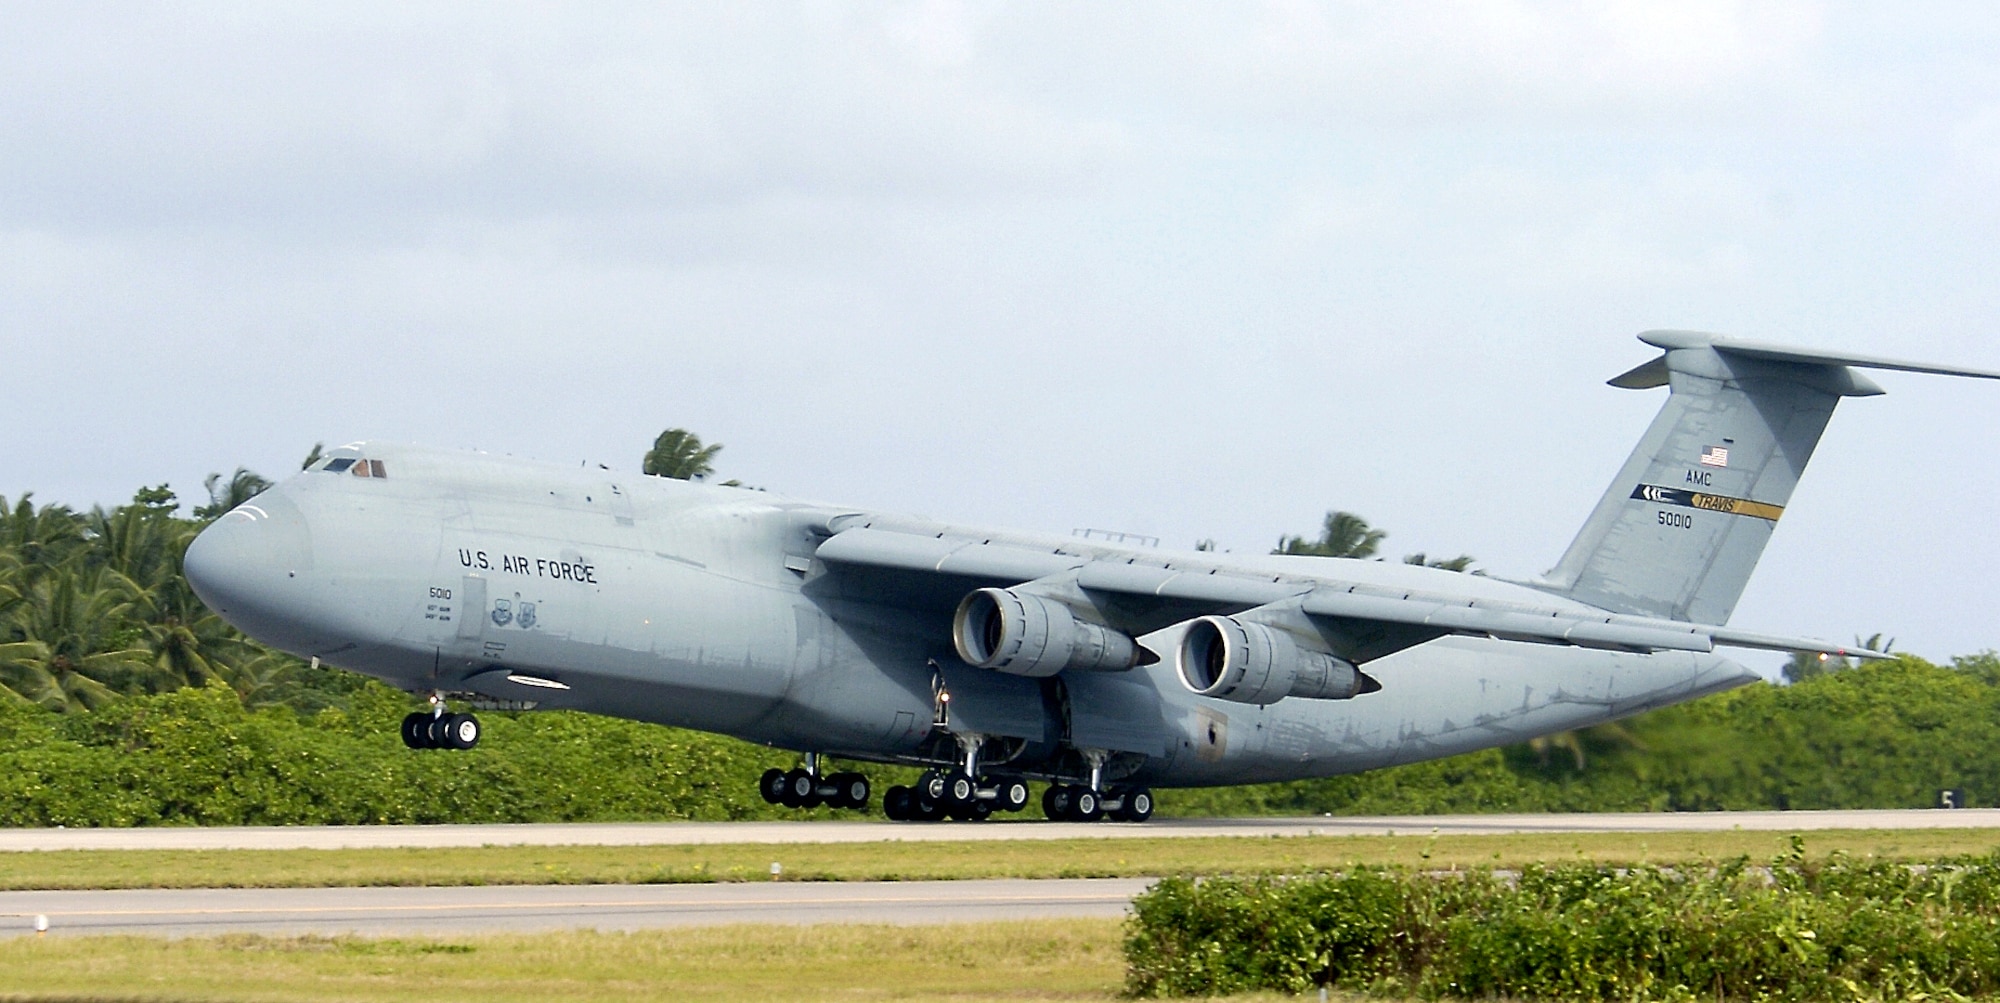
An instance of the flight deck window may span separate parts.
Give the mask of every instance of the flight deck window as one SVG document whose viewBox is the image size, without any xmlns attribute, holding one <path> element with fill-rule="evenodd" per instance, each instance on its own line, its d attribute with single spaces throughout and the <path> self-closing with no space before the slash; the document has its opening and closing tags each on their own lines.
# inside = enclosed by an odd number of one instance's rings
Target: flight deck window
<svg viewBox="0 0 2000 1003">
<path fill-rule="evenodd" d="M 357 477 L 386 479 L 387 475 L 385 461 L 378 460 L 347 458 L 339 458 L 327 462 L 321 469 L 327 472 L 337 473 L 348 472 Z"/>
</svg>

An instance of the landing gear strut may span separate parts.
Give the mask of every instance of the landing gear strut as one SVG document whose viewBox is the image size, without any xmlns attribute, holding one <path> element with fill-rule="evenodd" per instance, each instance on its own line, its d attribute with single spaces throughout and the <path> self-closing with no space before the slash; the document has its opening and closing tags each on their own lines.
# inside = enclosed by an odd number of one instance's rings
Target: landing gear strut
<svg viewBox="0 0 2000 1003">
<path fill-rule="evenodd" d="M 1106 753 L 1087 749 L 1086 754 L 1089 771 L 1087 781 L 1082 784 L 1054 784 L 1046 790 L 1043 799 L 1044 813 L 1050 820 L 1080 822 L 1095 822 L 1107 817 L 1117 821 L 1144 822 L 1152 816 L 1154 806 L 1153 797 L 1149 789 L 1142 787 L 1106 787 L 1103 778 Z"/>
<path fill-rule="evenodd" d="M 983 773 L 978 754 L 984 740 L 982 736 L 966 735 L 959 738 L 964 757 L 962 764 L 949 770 L 933 769 L 923 774 L 915 787 L 892 786 L 884 797 L 885 814 L 894 821 L 933 821 L 946 817 L 966 821 L 981 821 L 997 811 L 1018 812 L 1026 807 L 1031 797 L 1027 782 L 1019 776 Z"/>
<path fill-rule="evenodd" d="M 440 694 L 430 696 L 431 710 L 411 713 L 404 718 L 401 725 L 401 738 L 409 749 L 448 749 L 467 750 L 476 746 L 482 734 L 481 724 L 473 714 L 449 713 Z"/>
<path fill-rule="evenodd" d="M 853 771 L 821 775 L 818 753 L 807 753 L 804 766 L 788 771 L 774 768 L 766 771 L 759 780 L 759 792 L 766 802 L 796 809 L 808 809 L 824 805 L 832 808 L 865 809 L 872 791 L 865 775 Z"/>
</svg>

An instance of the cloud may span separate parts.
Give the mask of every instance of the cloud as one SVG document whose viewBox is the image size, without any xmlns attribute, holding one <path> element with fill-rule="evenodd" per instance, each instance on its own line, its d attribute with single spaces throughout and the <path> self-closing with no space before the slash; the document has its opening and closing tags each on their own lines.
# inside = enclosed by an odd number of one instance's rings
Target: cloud
<svg viewBox="0 0 2000 1003">
<path fill-rule="evenodd" d="M 519 215 L 616 211 L 802 194 L 814 197 L 971 196 L 1087 184 L 1096 163 L 1122 154 L 1118 127 L 1020 99 L 983 75 L 974 58 L 978 23 L 953 5 L 932 4 L 863 17 L 817 7 L 796 18 L 776 9 L 516 8 L 499 17 L 484 8 L 342 8 L 342 15 L 142 7 L 94 18 L 61 17 L 10 37 L 0 88 L 12 156 L 0 168 L 9 216 L 111 225 L 334 220 L 344 216 Z"/>
</svg>

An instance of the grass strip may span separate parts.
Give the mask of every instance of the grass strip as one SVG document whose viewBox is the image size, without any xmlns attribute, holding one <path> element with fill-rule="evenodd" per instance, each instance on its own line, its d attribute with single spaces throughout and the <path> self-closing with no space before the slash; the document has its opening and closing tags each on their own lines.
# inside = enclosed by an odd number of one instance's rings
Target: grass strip
<svg viewBox="0 0 2000 1003">
<path fill-rule="evenodd" d="M 613 933 L 583 932 L 403 939 L 237 936 L 170 940 L 132 936 L 13 938 L 0 942 L 0 1000 L 173 1000 L 385 1003 L 478 1000 L 484 1003 L 672 1000 L 699 1003 L 800 1000 L 1105 1001 L 1117 1000 L 1124 976 L 1119 920 L 1054 920 L 930 926 L 740 926 Z"/>
<path fill-rule="evenodd" d="M 1532 863 L 1577 862 L 1613 865 L 1672 864 L 1746 856 L 1762 859 L 1791 852 L 1788 833 L 1734 832 L 1460 835 L 1227 837 L 1032 841 L 624 846 L 516 846 L 327 850 L 73 850 L 0 853 L 0 890 L 686 883 L 767 880 L 772 862 L 782 864 L 783 879 L 808 881 L 1160 876 L 1179 873 L 1290 874 L 1356 866 L 1403 866 L 1430 869 L 1519 868 Z M 2000 848 L 2000 832 L 1976 829 L 1940 830 L 1826 830 L 1805 834 L 1808 855 L 1912 862 L 1989 853 Z"/>
</svg>

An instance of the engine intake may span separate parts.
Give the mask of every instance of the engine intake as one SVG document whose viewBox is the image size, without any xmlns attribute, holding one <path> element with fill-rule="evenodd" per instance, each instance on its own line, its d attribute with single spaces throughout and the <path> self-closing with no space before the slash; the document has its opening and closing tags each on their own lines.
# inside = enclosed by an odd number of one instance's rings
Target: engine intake
<svg viewBox="0 0 2000 1003">
<path fill-rule="evenodd" d="M 1261 624 L 1243 622 L 1232 617 L 1206 616 L 1194 620 L 1184 633 L 1178 652 L 1178 671 L 1185 686 L 1198 695 L 1260 705 L 1270 704 L 1289 696 L 1317 699 L 1347 699 L 1378 687 L 1352 663 L 1327 653 L 1302 648 L 1286 634 Z"/>
<path fill-rule="evenodd" d="M 1141 651 L 1131 637 L 1110 628 L 1080 620 L 1065 605 L 1051 600 L 1006 589 L 986 588 L 969 593 L 958 606 L 953 623 L 954 646 L 962 659 L 973 666 L 1032 677 L 1049 677 L 1068 669 L 1091 671 L 1122 671 L 1141 663 Z"/>
</svg>

